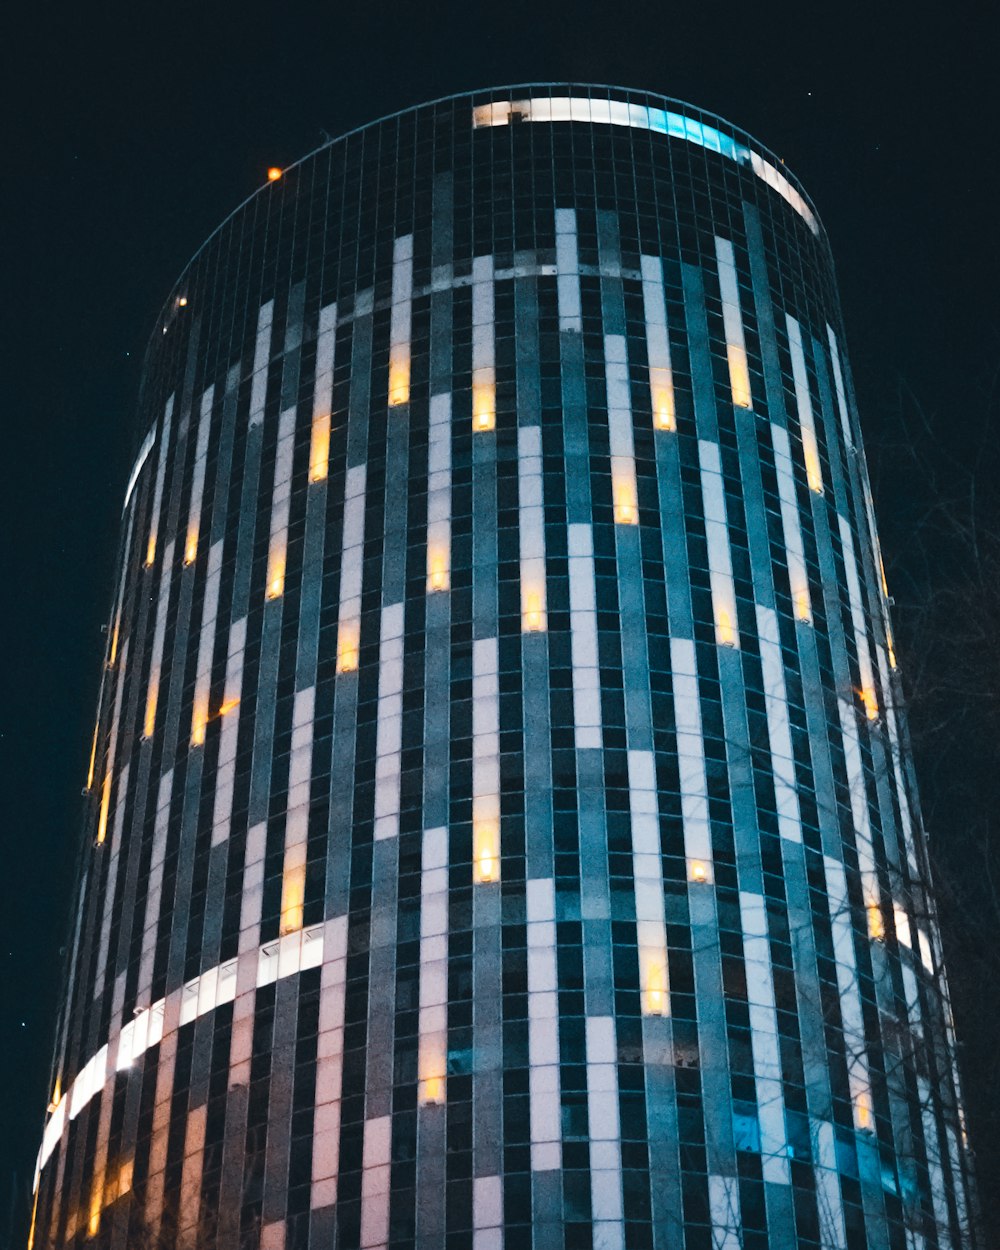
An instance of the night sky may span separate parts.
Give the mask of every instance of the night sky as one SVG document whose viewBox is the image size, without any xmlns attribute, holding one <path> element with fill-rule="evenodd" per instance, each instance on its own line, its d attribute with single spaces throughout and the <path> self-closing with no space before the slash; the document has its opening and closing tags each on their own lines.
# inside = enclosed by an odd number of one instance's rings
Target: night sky
<svg viewBox="0 0 1000 1250">
<path fill-rule="evenodd" d="M 292 162 L 332 136 L 401 108 L 449 93 L 510 82 L 583 80 L 645 88 L 705 106 L 746 129 L 788 162 L 812 196 L 832 241 L 870 462 L 882 464 L 891 433 L 919 406 L 960 459 L 969 436 L 982 430 L 1000 358 L 1000 275 L 996 227 L 1000 117 L 993 82 L 1000 34 L 962 0 L 922 11 L 912 4 L 652 4 L 440 3 L 171 3 L 29 3 L 3 19 L 0 152 L 2 429 L 3 686 L 0 701 L 3 869 L 0 873 L 0 1246 L 23 1247 L 26 1197 L 41 1128 L 87 761 L 122 498 L 131 458 L 131 417 L 142 353 L 160 304 L 191 254 L 230 211 L 264 181 L 266 167 Z M 984 1191 L 997 1190 L 999 1099 L 970 1060 L 972 1126 Z M 890 464 L 882 479 L 880 524 L 891 573 L 907 578 L 907 484 Z M 955 994 L 958 1026 L 981 1051 L 984 1029 L 999 1020 L 996 984 Z M 934 777 L 933 809 L 947 811 L 947 778 Z M 983 943 L 997 940 L 984 919 Z"/>
</svg>

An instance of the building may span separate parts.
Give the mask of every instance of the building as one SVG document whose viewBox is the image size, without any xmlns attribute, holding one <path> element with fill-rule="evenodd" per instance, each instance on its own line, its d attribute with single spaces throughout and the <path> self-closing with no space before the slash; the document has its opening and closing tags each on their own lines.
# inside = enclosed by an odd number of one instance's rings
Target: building
<svg viewBox="0 0 1000 1250">
<path fill-rule="evenodd" d="M 560 84 L 474 93 L 415 108 L 334 140 L 270 179 L 199 250 L 166 302 L 146 358 L 93 751 L 77 905 L 37 1185 L 33 1246 L 176 1247 L 678 1250 L 930 1250 L 977 1245 L 949 1010 L 863 454 L 828 243 L 813 207 L 784 165 L 745 133 L 697 109 L 635 91 Z"/>
</svg>

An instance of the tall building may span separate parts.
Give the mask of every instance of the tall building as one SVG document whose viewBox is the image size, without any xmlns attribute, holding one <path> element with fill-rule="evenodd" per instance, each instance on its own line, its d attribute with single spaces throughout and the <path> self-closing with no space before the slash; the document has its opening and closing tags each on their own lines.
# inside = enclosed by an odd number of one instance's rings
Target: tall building
<svg viewBox="0 0 1000 1250">
<path fill-rule="evenodd" d="M 516 1250 L 957 1250 L 978 1244 L 948 1004 L 874 522 L 828 242 L 814 209 L 784 164 L 742 131 L 693 107 L 618 88 L 541 85 L 463 95 L 409 110 L 332 141 L 272 178 L 225 221 L 190 262 L 162 310 L 145 362 L 87 793 L 86 827 L 47 1121 L 38 1164 L 33 1247 Z"/>
</svg>

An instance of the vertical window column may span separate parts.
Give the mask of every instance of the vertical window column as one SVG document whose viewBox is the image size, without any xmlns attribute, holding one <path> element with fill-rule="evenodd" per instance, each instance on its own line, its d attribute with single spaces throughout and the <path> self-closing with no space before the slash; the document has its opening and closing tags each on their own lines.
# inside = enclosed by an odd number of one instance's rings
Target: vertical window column
<svg viewBox="0 0 1000 1250">
<path fill-rule="evenodd" d="M 280 933 L 285 934 L 301 930 L 303 922 L 312 765 L 313 731 L 315 712 L 315 685 L 296 692 L 294 699 L 289 769 L 280 919 Z"/>
<path fill-rule="evenodd" d="M 671 432 L 676 429 L 676 418 L 672 369 L 668 334 L 664 285 L 661 258 L 644 254 L 641 258 L 641 271 L 651 405 L 654 429 Z"/>
<path fill-rule="evenodd" d="M 475 640 L 473 647 L 473 878 L 479 884 L 496 883 L 500 876 L 500 789 L 498 644 L 495 638 Z"/>
<path fill-rule="evenodd" d="M 861 683 L 860 696 L 868 719 L 872 721 L 879 719 L 880 712 L 878 695 L 876 691 L 860 584 L 855 556 L 853 537 L 848 521 L 838 513 L 839 533 L 840 537 Z"/>
<path fill-rule="evenodd" d="M 753 405 L 747 356 L 741 311 L 733 245 L 729 240 L 716 237 L 716 251 L 732 402 L 736 406 L 750 409 Z"/>
<path fill-rule="evenodd" d="M 148 568 L 154 563 L 157 547 L 159 525 L 167 462 L 170 452 L 170 437 L 175 397 L 171 394 L 166 403 L 160 439 L 159 453 L 150 516 L 150 526 L 145 557 L 145 563 Z"/>
<path fill-rule="evenodd" d="M 821 495 L 824 491 L 822 472 L 817 442 L 800 326 L 794 318 L 786 314 L 786 328 L 789 340 L 797 411 L 807 479 L 810 490 Z"/>
<path fill-rule="evenodd" d="M 599 748 L 603 745 L 601 712 L 596 605 L 596 588 L 591 526 L 577 523 L 568 526 L 568 556 L 573 697 L 576 749 Z"/>
<path fill-rule="evenodd" d="M 413 249 L 413 235 L 405 235 L 395 239 L 393 253 L 392 300 L 390 319 L 390 340 L 388 402 L 390 407 L 397 407 L 408 404 L 410 398 Z"/>
<path fill-rule="evenodd" d="M 472 408 L 473 428 L 475 432 L 486 432 L 495 429 L 496 410 L 495 359 L 494 263 L 492 256 L 479 256 L 472 260 Z"/>
<path fill-rule="evenodd" d="M 157 605 L 143 726 L 143 737 L 148 740 L 152 738 L 155 731 L 163 653 L 165 639 L 167 607 L 169 599 L 174 547 L 172 539 L 166 546 L 160 572 Z"/>
<path fill-rule="evenodd" d="M 695 647 L 691 640 L 673 637 L 670 643 L 674 712 L 682 808 L 682 823 L 688 879 L 696 884 L 712 881 L 712 847 Z"/>
<path fill-rule="evenodd" d="M 320 310 L 317 337 L 309 463 L 309 480 L 314 483 L 326 480 L 329 470 L 329 462 L 331 427 L 331 405 L 337 320 L 337 304 L 330 304 Z"/>
<path fill-rule="evenodd" d="M 270 533 L 265 593 L 267 600 L 274 600 L 283 596 L 287 558 L 288 523 L 290 506 L 296 412 L 293 406 L 280 413 L 271 508 Z"/>
<path fill-rule="evenodd" d="M 523 425 L 518 427 L 518 460 L 520 577 L 522 633 L 544 632 L 547 628 L 546 587 L 541 428 L 537 425 L 527 426 Z"/>
<path fill-rule="evenodd" d="M 610 452 L 614 517 L 616 524 L 638 525 L 638 508 L 628 368 L 624 335 L 606 334 L 604 340 Z"/>
<path fill-rule="evenodd" d="M 221 573 L 224 541 L 220 539 L 209 550 L 202 616 L 196 664 L 195 687 L 192 704 L 191 745 L 196 747 L 204 744 L 209 716 L 209 700 L 212 664 L 217 623 Z"/>
<path fill-rule="evenodd" d="M 787 697 L 778 621 L 774 610 L 758 604 L 756 610 L 759 644 L 775 795 L 779 835 L 796 843 L 802 843 L 802 832 Z"/>
<path fill-rule="evenodd" d="M 561 1168 L 561 1136 L 559 1019 L 555 913 L 555 884 L 553 879 L 536 878 L 526 881 L 526 906 L 528 969 L 529 1077 L 531 1156 L 531 1167 L 534 1172 L 546 1172 Z"/>
<path fill-rule="evenodd" d="M 655 758 L 653 751 L 629 749 L 628 756 L 633 871 L 642 1014 L 653 1016 L 669 1016 L 669 984 Z"/>
<path fill-rule="evenodd" d="M 707 548 L 715 625 L 716 641 L 721 646 L 739 648 L 739 633 L 721 463 L 718 445 L 702 439 L 698 443 Z"/>
<path fill-rule="evenodd" d="M 437 394 L 430 397 L 428 441 L 427 588 L 428 593 L 447 590 L 450 584 L 451 546 L 451 429 L 452 403 L 451 394 Z"/>
<path fill-rule="evenodd" d="M 794 613 L 797 619 L 807 624 L 812 624 L 811 599 L 804 554 L 799 512 L 796 496 L 790 446 L 787 431 L 772 421 L 770 427 L 772 441 L 789 580 L 789 588 Z"/>
<path fill-rule="evenodd" d="M 211 412 L 214 401 L 214 384 L 203 393 L 200 406 L 194 465 L 192 472 L 192 482 L 183 560 L 185 567 L 193 564 L 197 557 L 200 531 L 201 513 L 207 458 L 208 442 L 211 429 Z"/>
<path fill-rule="evenodd" d="M 341 562 L 340 599 L 337 640 L 337 673 L 351 672 L 357 669 L 359 661 L 361 594 L 362 581 L 365 510 L 366 465 L 359 464 L 348 468 L 345 477 L 345 492 Z"/>
<path fill-rule="evenodd" d="M 326 920 L 324 927 L 324 959 L 321 976 L 318 1043 L 317 1047 L 316 1084 L 310 1204 L 312 1212 L 312 1233 L 334 1232 L 331 1213 L 337 1199 L 339 1167 L 344 1035 L 348 917 L 338 916 Z"/>
</svg>

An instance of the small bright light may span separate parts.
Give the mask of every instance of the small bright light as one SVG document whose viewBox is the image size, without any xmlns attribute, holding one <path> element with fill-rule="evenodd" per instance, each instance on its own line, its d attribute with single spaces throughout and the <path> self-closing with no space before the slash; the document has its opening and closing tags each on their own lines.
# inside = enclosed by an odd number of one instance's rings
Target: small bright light
<svg viewBox="0 0 1000 1250">
<path fill-rule="evenodd" d="M 183 296 L 178 299 L 178 307 L 182 308 L 187 306 L 188 302 L 188 298 Z"/>
<path fill-rule="evenodd" d="M 267 177 L 268 181 L 273 182 L 278 180 L 282 177 L 283 171 L 280 167 L 273 166 L 268 168 L 267 173 Z"/>
<path fill-rule="evenodd" d="M 695 882 L 702 883 L 708 881 L 708 868 L 705 862 L 695 860 L 690 864 L 690 879 Z"/>
</svg>

